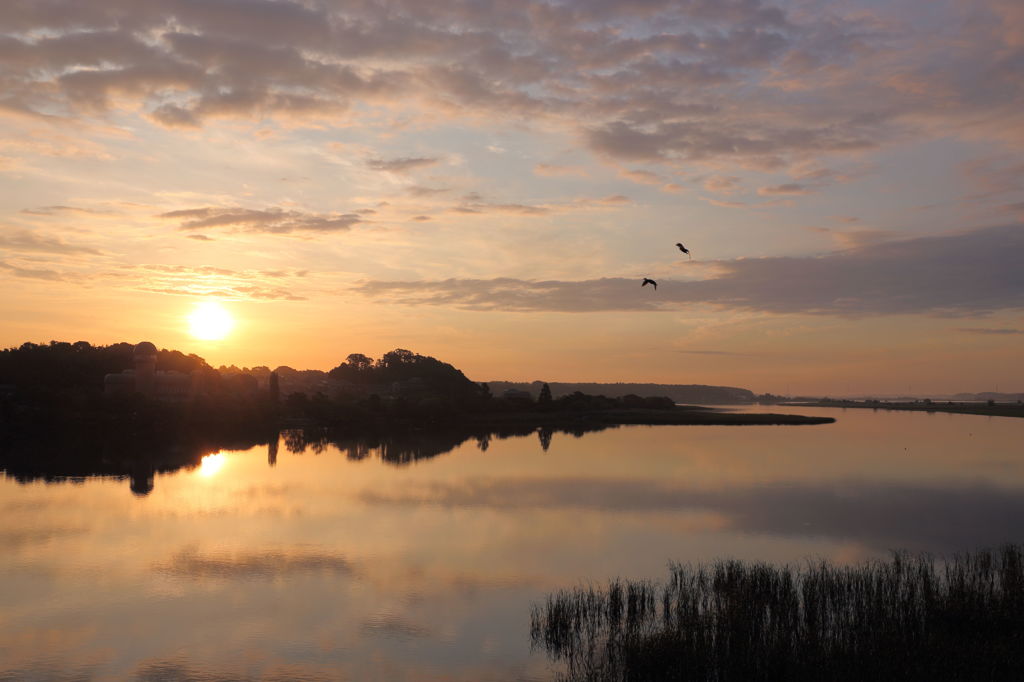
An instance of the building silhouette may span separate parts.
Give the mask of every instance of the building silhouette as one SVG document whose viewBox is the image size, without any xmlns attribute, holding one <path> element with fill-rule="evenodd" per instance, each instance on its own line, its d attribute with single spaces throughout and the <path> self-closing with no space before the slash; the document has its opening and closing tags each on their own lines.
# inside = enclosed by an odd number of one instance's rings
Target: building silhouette
<svg viewBox="0 0 1024 682">
<path fill-rule="evenodd" d="M 133 352 L 134 368 L 105 375 L 104 380 L 104 390 L 106 395 L 123 395 L 128 396 L 138 394 L 151 398 L 168 401 L 185 400 L 198 389 L 199 378 L 195 372 L 190 375 L 176 371 L 157 371 L 157 348 L 152 342 L 144 341 L 135 346 Z"/>
</svg>

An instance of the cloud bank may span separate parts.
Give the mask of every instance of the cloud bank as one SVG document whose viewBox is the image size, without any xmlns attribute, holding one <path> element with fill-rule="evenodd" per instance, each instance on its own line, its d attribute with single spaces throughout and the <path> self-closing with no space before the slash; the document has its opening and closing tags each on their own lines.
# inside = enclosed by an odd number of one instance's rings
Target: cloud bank
<svg viewBox="0 0 1024 682">
<path fill-rule="evenodd" d="M 101 275 L 116 286 L 130 287 L 140 291 L 184 297 L 213 297 L 231 300 L 279 300 L 298 301 L 307 299 L 284 286 L 302 279 L 308 274 L 305 270 L 237 270 L 208 266 L 197 266 L 142 264 L 122 267 L 119 271 L 105 273 Z"/>
<path fill-rule="evenodd" d="M 294 210 L 286 210 L 279 208 L 273 208 L 262 210 L 238 208 L 204 207 L 172 211 L 160 214 L 161 218 L 181 220 L 181 230 L 193 230 L 223 228 L 231 228 L 249 232 L 280 234 L 300 232 L 326 233 L 347 231 L 354 225 L 363 221 L 358 214 L 317 214 Z"/>
<path fill-rule="evenodd" d="M 530 0 L 489 2 L 398 0 L 205 0 L 89 0 L 5 0 L 0 7 L 0 109 L 34 117 L 87 117 L 127 108 L 169 128 L 197 128 L 221 118 L 279 119 L 302 124 L 347 124 L 372 109 L 414 111 L 421 117 L 552 121 L 575 133 L 592 151 L 618 161 L 666 162 L 728 160 L 769 169 L 812 155 L 848 154 L 870 149 L 907 132 L 910 120 L 922 130 L 937 120 L 1020 142 L 1019 110 L 1022 15 L 1004 0 L 942 5 L 944 34 L 900 23 L 898 8 L 886 14 L 881 9 L 800 11 L 762 0 L 647 0 L 633 3 L 584 0 Z M 372 159 L 370 166 L 401 173 L 427 164 L 431 158 Z M 766 188 L 767 193 L 797 193 L 793 182 Z"/>
<path fill-rule="evenodd" d="M 509 278 L 418 281 L 370 281 L 353 288 L 359 294 L 382 301 L 402 304 L 447 306 L 471 310 L 528 312 L 537 311 L 579 312 L 676 310 L 699 304 L 749 311 L 850 316 L 909 314 L 968 316 L 1024 307 L 1024 226 L 1017 224 L 982 229 L 965 233 L 888 242 L 814 257 L 775 257 L 711 262 L 722 274 L 716 278 L 697 281 L 660 280 L 657 291 L 639 288 L 639 279 L 607 278 L 578 281 L 538 281 Z"/>
</svg>

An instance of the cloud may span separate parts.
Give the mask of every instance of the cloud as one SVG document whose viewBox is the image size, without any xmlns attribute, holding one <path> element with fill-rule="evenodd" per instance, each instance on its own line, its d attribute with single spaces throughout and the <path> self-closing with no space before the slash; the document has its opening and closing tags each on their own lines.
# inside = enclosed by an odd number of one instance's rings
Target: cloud
<svg viewBox="0 0 1024 682">
<path fill-rule="evenodd" d="M 275 122 L 317 128 L 350 126 L 391 135 L 398 125 L 514 125 L 568 137 L 611 163 L 644 162 L 671 172 L 701 164 L 725 174 L 731 168 L 789 171 L 790 178 L 760 189 L 762 196 L 796 196 L 849 176 L 801 177 L 800 168 L 849 159 L 909 138 L 978 137 L 1024 145 L 1019 119 L 1022 16 L 1000 0 L 943 4 L 933 11 L 944 31 L 908 30 L 900 6 L 877 3 L 855 10 L 813 12 L 796 3 L 767 0 L 602 2 L 525 0 L 512 6 L 451 0 L 362 0 L 356 3 L 301 0 L 148 0 L 134 3 L 123 0 L 7 0 L 0 4 L 0 111 L 70 123 L 129 112 L 171 129 L 197 129 L 224 119 L 256 121 L 264 131 Z M 367 159 L 368 168 L 408 174 L 440 162 L 432 156 Z M 577 174 L 574 166 L 538 164 L 533 172 L 545 176 Z M 682 184 L 632 176 L 669 192 L 683 191 Z M 51 153 L 64 153 L 71 145 L 49 143 Z"/>
<path fill-rule="evenodd" d="M 452 212 L 471 215 L 477 214 L 500 213 L 527 216 L 541 216 L 577 210 L 602 209 L 616 208 L 632 203 L 632 199 L 622 194 L 615 194 L 597 198 L 591 197 L 582 197 L 564 202 L 538 205 L 519 203 L 503 203 L 487 201 L 477 193 L 473 192 L 463 196 L 461 204 L 450 209 Z"/>
<path fill-rule="evenodd" d="M 387 160 L 383 159 L 371 159 L 367 161 L 367 166 L 374 170 L 384 171 L 398 173 L 403 173 L 418 169 L 432 166 L 438 163 L 440 159 L 429 157 L 404 157 Z"/>
<path fill-rule="evenodd" d="M 713 350 L 679 350 L 675 352 L 686 354 L 721 356 L 744 357 L 753 357 L 753 354 Z"/>
<path fill-rule="evenodd" d="M 959 328 L 957 331 L 974 334 L 987 335 L 1009 335 L 1024 334 L 1024 330 L 1005 328 Z"/>
<path fill-rule="evenodd" d="M 1019 43 L 1021 15 L 996 1 L 973 3 L 969 12 L 956 2 L 941 6 L 944 33 L 894 29 L 882 7 L 862 12 L 808 12 L 762 0 L 721 2 L 648 0 L 642 3 L 523 0 L 514 7 L 454 0 L 331 3 L 296 0 L 152 0 L 134 3 L 121 0 L 8 0 L 0 4 L 0 89 L 5 110 L 45 116 L 83 117 L 120 108 L 141 112 L 167 127 L 199 127 L 217 118 L 281 119 L 314 125 L 346 123 L 376 107 L 469 119 L 544 119 L 581 136 L 591 149 L 612 158 L 654 161 L 719 160 L 778 165 L 790 158 L 868 150 L 913 127 L 925 135 L 932 121 L 1019 140 Z M 371 159 L 379 169 L 403 173 L 426 164 L 425 158 Z M 554 164 L 537 172 L 560 172 Z"/>
<path fill-rule="evenodd" d="M 667 121 L 650 126 L 642 126 L 620 120 L 589 129 L 586 135 L 587 143 L 596 151 L 611 158 L 632 161 L 649 161 L 731 159 L 737 161 L 745 157 L 760 158 L 783 155 L 819 152 L 829 153 L 862 151 L 874 147 L 875 143 L 869 135 L 858 131 L 857 127 L 813 126 L 800 127 L 775 123 L 758 126 L 744 125 L 729 126 L 721 123 L 692 121 L 683 122 Z"/>
<path fill-rule="evenodd" d="M 1016 155 L 1001 154 L 991 157 L 971 160 L 962 164 L 961 169 L 969 182 L 978 189 L 970 199 L 986 199 L 1020 193 L 1021 189 L 1021 179 L 1024 175 L 1024 165 Z"/>
<path fill-rule="evenodd" d="M 570 176 L 587 177 L 589 174 L 586 168 L 582 166 L 574 166 L 540 163 L 534 166 L 534 173 L 540 176 L 549 177 L 563 177 Z"/>
<path fill-rule="evenodd" d="M 748 203 L 741 201 L 733 201 L 714 199 L 715 198 L 702 197 L 703 200 L 712 205 L 727 208 L 744 208 L 748 207 Z"/>
<path fill-rule="evenodd" d="M 467 214 L 498 213 L 503 213 L 523 215 L 546 215 L 552 213 L 552 207 L 546 206 L 539 206 L 515 203 L 502 203 L 468 202 L 454 208 L 451 211 Z"/>
<path fill-rule="evenodd" d="M 708 178 L 703 182 L 703 186 L 706 190 L 720 194 L 733 194 L 737 192 L 741 189 L 740 182 L 740 178 L 733 176 L 726 176 L 716 175 Z"/>
<path fill-rule="evenodd" d="M 957 234 L 894 241 L 811 257 L 776 257 L 708 262 L 720 276 L 696 281 L 660 280 L 657 292 L 641 291 L 636 279 L 608 278 L 579 281 L 535 281 L 507 278 L 392 282 L 371 280 L 355 287 L 354 291 L 371 298 L 403 304 L 451 306 L 468 310 L 593 312 L 604 311 L 661 311 L 702 303 L 722 308 L 785 314 L 795 313 L 854 317 L 897 314 L 964 316 L 1024 308 L 1024 226 L 1016 224 Z"/>
<path fill-rule="evenodd" d="M 355 214 L 316 214 L 299 211 L 274 208 L 262 210 L 239 208 L 205 207 L 201 208 L 177 210 L 160 214 L 161 218 L 181 220 L 180 230 L 194 230 L 210 228 L 234 228 L 249 232 L 280 234 L 299 232 L 323 233 L 342 232 L 363 221 L 361 217 Z"/>
<path fill-rule="evenodd" d="M 758 189 L 758 194 L 763 196 L 784 195 L 797 195 L 806 194 L 811 191 L 807 186 L 796 183 L 786 183 L 779 185 L 762 187 Z"/>
<path fill-rule="evenodd" d="M 427 197 L 446 193 L 452 190 L 448 188 L 439 188 L 416 185 L 412 185 L 405 189 L 411 195 L 417 197 Z M 365 211 L 364 211 L 357 212 L 364 215 Z"/>
<path fill-rule="evenodd" d="M 105 215 L 110 213 L 110 211 L 104 211 L 79 207 L 62 205 L 53 205 L 30 209 L 23 209 L 19 212 L 26 215 L 41 216 L 48 216 L 55 215 L 66 212 L 71 213 L 81 213 L 91 215 Z"/>
<path fill-rule="evenodd" d="M 126 266 L 130 269 L 136 269 L 160 273 L 169 273 L 185 275 L 190 277 L 213 276 L 233 276 L 242 274 L 234 270 L 212 266 L 200 266 L 196 267 L 186 266 L 162 265 L 140 265 L 138 266 Z"/>
<path fill-rule="evenodd" d="M 120 271 L 104 275 L 116 282 L 117 286 L 128 287 L 147 292 L 186 297 L 207 296 L 237 300 L 278 300 L 297 301 L 308 299 L 281 286 L 273 286 L 283 280 L 303 277 L 308 273 L 303 270 L 235 270 L 210 266 L 196 266 L 153 264 L 123 266 Z M 279 280 L 271 284 L 266 280 Z"/>
<path fill-rule="evenodd" d="M 12 265 L 4 261 L 0 261 L 0 269 L 8 272 L 16 277 L 49 281 L 62 281 L 66 278 L 62 274 L 54 270 L 42 269 L 24 268 Z"/>
<path fill-rule="evenodd" d="M 622 170 L 619 175 L 639 184 L 656 185 L 662 185 L 666 181 L 659 175 L 650 171 L 640 169 Z"/>
<path fill-rule="evenodd" d="M 82 134 L 67 135 L 61 132 L 59 126 L 74 126 L 75 121 L 53 117 L 40 117 L 41 121 L 34 122 L 52 124 L 45 127 L 28 127 L 8 132 L 7 136 L 0 139 L 0 150 L 17 156 L 13 159 L 8 159 L 15 165 L 21 166 L 21 159 L 33 155 L 60 158 L 110 161 L 116 159 L 102 143 L 88 139 Z M 51 212 L 58 210 L 74 210 L 78 207 L 54 206 L 41 209 Z M 3 105 L 0 101 L 0 113 L 3 113 Z M 33 210 L 29 209 L 23 212 L 31 214 Z M 89 209 L 79 209 L 87 212 Z"/>
<path fill-rule="evenodd" d="M 164 287 L 144 285 L 138 285 L 137 290 L 146 292 L 185 297 L 208 296 L 220 299 L 243 300 L 262 300 L 266 301 L 277 300 L 297 301 L 308 300 L 306 297 L 298 296 L 284 289 L 253 286 L 228 286 L 219 288 L 199 285 L 185 285 L 178 287 Z"/>
<path fill-rule="evenodd" d="M 91 247 L 69 244 L 58 238 L 43 236 L 28 230 L 6 229 L 4 233 L 0 233 L 0 247 L 11 251 L 22 252 L 32 252 L 56 254 L 78 254 L 99 255 L 100 251 Z"/>
<path fill-rule="evenodd" d="M 688 191 L 688 188 L 676 182 L 670 182 L 656 173 L 650 171 L 637 169 L 619 171 L 619 175 L 635 183 L 640 184 L 656 186 L 663 192 L 676 194 Z"/>
<path fill-rule="evenodd" d="M 897 234 L 888 230 L 865 228 L 843 230 L 837 229 L 817 227 L 808 227 L 809 230 L 830 236 L 841 248 L 852 249 L 868 247 L 897 238 Z M 858 222 L 856 218 L 846 218 L 842 222 L 851 223 Z"/>
</svg>

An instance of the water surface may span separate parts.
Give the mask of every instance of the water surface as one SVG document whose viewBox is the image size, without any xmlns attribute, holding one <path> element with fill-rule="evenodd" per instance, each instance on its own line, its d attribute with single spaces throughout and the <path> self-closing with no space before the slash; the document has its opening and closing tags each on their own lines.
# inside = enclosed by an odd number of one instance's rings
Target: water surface
<svg viewBox="0 0 1024 682">
<path fill-rule="evenodd" d="M 616 576 L 662 578 L 668 561 L 694 562 L 726 557 L 786 563 L 819 556 L 850 563 L 901 548 L 945 553 L 1020 540 L 1024 521 L 1024 420 L 963 415 L 775 407 L 771 410 L 835 416 L 838 423 L 818 426 L 629 426 L 581 435 L 538 433 L 528 437 L 446 442 L 412 436 L 372 447 L 364 441 L 307 447 L 294 438 L 248 450 L 211 453 L 198 466 L 152 476 L 152 490 L 126 479 L 91 477 L 62 482 L 0 480 L 3 554 L 0 558 L 0 679 L 146 679 L 545 680 L 552 674 L 545 658 L 529 649 L 529 609 L 549 591 Z"/>
</svg>

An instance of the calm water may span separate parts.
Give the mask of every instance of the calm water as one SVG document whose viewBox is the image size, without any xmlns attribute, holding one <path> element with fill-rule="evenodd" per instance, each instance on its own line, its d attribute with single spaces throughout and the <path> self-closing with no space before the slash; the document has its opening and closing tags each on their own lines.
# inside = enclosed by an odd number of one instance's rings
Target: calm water
<svg viewBox="0 0 1024 682">
<path fill-rule="evenodd" d="M 0 481 L 3 552 L 0 561 L 0 679 L 289 680 L 547 680 L 552 674 L 545 658 L 529 649 L 529 606 L 552 590 L 617 576 L 662 578 L 668 561 L 696 562 L 725 557 L 791 562 L 815 555 L 849 563 L 902 547 L 942 553 L 1024 539 L 1024 420 L 941 414 L 772 408 L 838 418 L 834 425 L 790 427 L 623 427 L 581 436 L 554 434 L 546 452 L 539 436 L 464 442 L 445 454 L 397 466 L 403 451 L 328 446 L 293 454 L 283 443 L 274 459 L 265 447 L 208 455 L 198 467 L 155 476 L 149 495 L 133 495 L 126 479 L 94 478 L 62 483 Z"/>
</svg>

